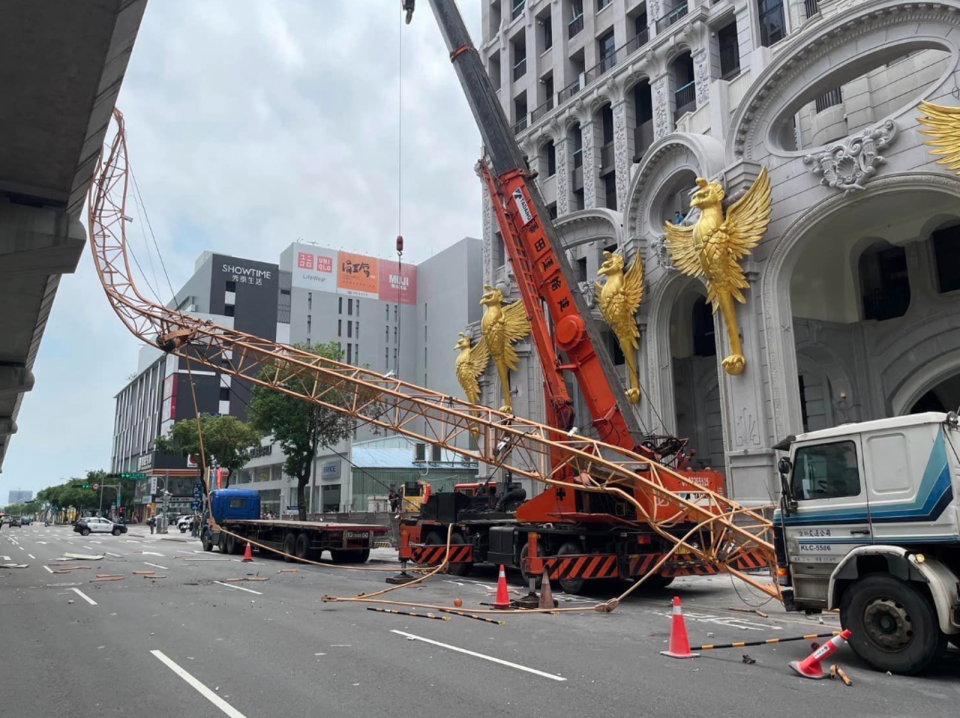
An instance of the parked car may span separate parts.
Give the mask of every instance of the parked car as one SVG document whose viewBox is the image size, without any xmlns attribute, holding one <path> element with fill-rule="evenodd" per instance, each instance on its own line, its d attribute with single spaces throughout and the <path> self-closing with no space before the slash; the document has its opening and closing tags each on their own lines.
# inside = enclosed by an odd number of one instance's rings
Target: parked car
<svg viewBox="0 0 960 718">
<path fill-rule="evenodd" d="M 127 532 L 127 528 L 124 524 L 115 523 L 105 518 L 93 517 L 89 517 L 78 520 L 74 527 L 74 531 L 86 536 L 92 533 L 112 533 L 115 537 Z"/>
<path fill-rule="evenodd" d="M 27 526 L 31 524 L 32 522 L 32 518 L 28 516 L 26 516 L 21 518 L 21 525 L 23 526 Z"/>
<path fill-rule="evenodd" d="M 192 516 L 185 516 L 180 517 L 177 521 L 177 528 L 183 533 L 187 532 L 190 528 L 190 525 L 193 518 Z"/>
<path fill-rule="evenodd" d="M 22 527 L 22 521 L 20 517 L 9 517 L 5 520 L 8 525 L 12 527 Z"/>
</svg>

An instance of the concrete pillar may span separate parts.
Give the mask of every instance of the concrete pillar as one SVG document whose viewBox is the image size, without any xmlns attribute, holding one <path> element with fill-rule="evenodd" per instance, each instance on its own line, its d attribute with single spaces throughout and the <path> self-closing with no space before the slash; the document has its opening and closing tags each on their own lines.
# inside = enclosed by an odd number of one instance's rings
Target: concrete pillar
<svg viewBox="0 0 960 718">
<path fill-rule="evenodd" d="M 560 136 L 554 137 L 557 173 L 556 180 L 556 201 L 558 218 L 570 213 L 570 184 L 571 170 L 568 149 L 568 140 L 565 132 L 561 132 Z"/>
<path fill-rule="evenodd" d="M 632 134 L 629 130 L 628 103 L 622 99 L 612 107 L 614 124 L 614 161 L 616 177 L 617 209 L 624 213 L 626 204 L 629 187 L 633 140 Z"/>
<path fill-rule="evenodd" d="M 584 195 L 584 208 L 587 209 L 596 207 L 596 196 L 598 177 L 598 168 L 599 152 L 596 146 L 596 138 L 595 123 L 592 115 L 589 119 L 581 124 L 582 138 L 582 144 Z"/>
<path fill-rule="evenodd" d="M 669 79 L 668 72 L 664 72 L 651 83 L 654 120 L 654 141 L 659 140 L 672 132 L 673 126 L 674 99 L 669 90 Z"/>
</svg>

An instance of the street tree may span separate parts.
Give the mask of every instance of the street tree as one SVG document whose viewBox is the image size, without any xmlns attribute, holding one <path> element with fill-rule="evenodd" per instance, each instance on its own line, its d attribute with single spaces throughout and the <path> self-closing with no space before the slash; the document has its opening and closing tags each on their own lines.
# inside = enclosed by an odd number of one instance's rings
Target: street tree
<svg viewBox="0 0 960 718">
<path fill-rule="evenodd" d="M 203 465 L 210 466 L 215 460 L 218 467 L 227 471 L 224 487 L 228 486 L 230 477 L 249 461 L 248 448 L 259 444 L 261 436 L 251 424 L 245 423 L 233 416 L 226 415 L 214 416 L 207 414 L 200 414 L 203 439 L 204 461 L 198 460 L 201 454 L 197 423 L 195 419 L 185 419 L 175 423 L 169 430 L 167 435 L 157 439 L 157 450 L 163 453 L 198 457 L 197 470 L 199 479 L 203 484 Z"/>
<path fill-rule="evenodd" d="M 306 521 L 306 504 L 305 489 L 311 478 L 315 457 L 320 446 L 331 447 L 353 434 L 355 424 L 352 418 L 334 410 L 316 405 L 272 389 L 258 385 L 253 388 L 248 418 L 252 425 L 265 434 L 272 434 L 287 456 L 283 469 L 287 475 L 297 479 L 297 502 L 299 520 Z M 304 381 L 290 366 L 272 367 L 264 368 L 261 378 L 299 392 L 314 388 L 304 386 Z M 343 361 L 343 352 L 338 342 L 298 345 L 298 349 L 335 361 Z M 319 387 L 324 393 L 323 402 L 340 406 L 348 406 L 353 395 L 332 387 Z"/>
</svg>

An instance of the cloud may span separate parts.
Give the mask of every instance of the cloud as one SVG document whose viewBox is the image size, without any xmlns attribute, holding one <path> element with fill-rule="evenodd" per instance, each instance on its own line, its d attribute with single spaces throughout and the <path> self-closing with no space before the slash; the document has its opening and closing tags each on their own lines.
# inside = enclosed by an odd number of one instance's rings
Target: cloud
<svg viewBox="0 0 960 718">
<path fill-rule="evenodd" d="M 472 170 L 480 150 L 480 139 L 428 3 L 420 3 L 411 26 L 403 25 L 397 0 L 287 0 L 270 3 L 259 0 L 165 0 L 148 4 L 119 99 L 127 123 L 130 160 L 172 284 L 177 289 L 193 272 L 195 258 L 206 250 L 276 262 L 282 249 L 297 238 L 384 257 L 393 255 L 398 219 L 398 80 L 402 63 L 403 103 L 402 228 L 406 259 L 417 263 L 465 236 L 481 236 L 480 186 Z M 63 278 L 35 368 L 37 387 L 26 396 L 0 478 L 0 502 L 11 488 L 39 489 L 90 469 L 110 466 L 115 396 L 136 369 L 138 344 L 109 309 L 87 254 L 75 274 Z M 148 258 L 150 232 L 144 213 L 136 211 L 127 236 L 149 279 L 166 302 L 170 292 L 156 256 L 152 272 Z M 479 3 L 460 3 L 476 40 L 480 24 Z"/>
</svg>

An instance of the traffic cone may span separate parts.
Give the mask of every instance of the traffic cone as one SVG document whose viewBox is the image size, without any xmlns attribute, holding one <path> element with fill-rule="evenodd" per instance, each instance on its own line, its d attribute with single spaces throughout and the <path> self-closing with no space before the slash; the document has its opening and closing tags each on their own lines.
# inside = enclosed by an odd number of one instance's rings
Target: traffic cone
<svg viewBox="0 0 960 718">
<path fill-rule="evenodd" d="M 556 608 L 557 604 L 552 595 L 552 591 L 548 572 L 544 570 L 542 582 L 540 598 L 538 608 L 543 609 L 551 609 Z"/>
<path fill-rule="evenodd" d="M 824 671 L 821 662 L 832 656 L 844 642 L 848 641 L 852 634 L 850 630 L 844 630 L 840 635 L 835 636 L 816 650 L 812 654 L 802 661 L 794 661 L 788 665 L 802 677 L 813 679 L 821 679 L 828 678 L 829 674 Z"/>
<path fill-rule="evenodd" d="M 493 607 L 497 609 L 510 609 L 510 601 L 506 579 L 504 566 L 500 565 L 496 598 Z"/>
<path fill-rule="evenodd" d="M 691 652 L 686 628 L 679 597 L 674 597 L 673 602 L 671 632 L 669 650 L 660 652 L 663 655 L 680 659 L 697 657 L 700 654 Z"/>
<path fill-rule="evenodd" d="M 251 544 L 247 542 L 243 558 L 242 557 L 242 562 L 252 562 L 253 560 Z"/>
</svg>

